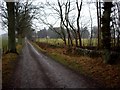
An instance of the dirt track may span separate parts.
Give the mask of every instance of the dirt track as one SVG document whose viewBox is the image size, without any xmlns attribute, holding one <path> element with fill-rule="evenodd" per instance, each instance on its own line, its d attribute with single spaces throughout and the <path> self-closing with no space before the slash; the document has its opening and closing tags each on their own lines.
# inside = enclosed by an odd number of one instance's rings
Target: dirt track
<svg viewBox="0 0 120 90">
<path fill-rule="evenodd" d="M 19 58 L 18 64 L 16 68 L 15 74 L 13 78 L 14 84 L 14 88 L 87 88 L 98 87 L 98 85 L 90 79 L 86 77 L 82 76 L 84 75 L 79 75 L 73 71 L 69 69 L 64 66 L 53 60 L 47 56 L 41 53 L 40 53 L 26 40 L 25 46 L 22 51 L 22 53 Z"/>
</svg>

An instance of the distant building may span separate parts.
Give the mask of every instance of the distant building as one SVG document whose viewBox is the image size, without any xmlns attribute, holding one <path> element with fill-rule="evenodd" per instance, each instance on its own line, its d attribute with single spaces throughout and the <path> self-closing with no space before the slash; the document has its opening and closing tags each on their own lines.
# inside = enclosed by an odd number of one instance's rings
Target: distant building
<svg viewBox="0 0 120 90">
<path fill-rule="evenodd" d="M 60 32 L 60 28 L 59 27 L 55 27 L 53 28 L 49 28 L 47 31 L 45 28 L 37 32 L 38 39 L 39 38 L 60 38 L 60 36 L 54 31 Z"/>
<path fill-rule="evenodd" d="M 47 36 L 47 30 L 45 28 L 37 32 L 38 39 L 39 38 L 46 38 Z"/>
</svg>

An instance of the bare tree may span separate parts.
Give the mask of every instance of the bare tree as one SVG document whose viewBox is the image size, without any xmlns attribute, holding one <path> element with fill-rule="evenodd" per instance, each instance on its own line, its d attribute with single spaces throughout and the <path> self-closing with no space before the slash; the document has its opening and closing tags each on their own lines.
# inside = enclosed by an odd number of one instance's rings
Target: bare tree
<svg viewBox="0 0 120 90">
<path fill-rule="evenodd" d="M 69 0 L 68 0 L 63 3 L 62 4 L 59 0 L 57 1 L 58 7 L 55 7 L 56 4 L 53 4 L 53 5 L 48 2 L 47 1 L 47 5 L 46 3 L 47 7 L 49 7 L 49 9 L 56 11 L 52 13 L 54 13 L 54 18 L 56 13 L 57 16 L 60 20 L 60 24 L 61 32 L 57 32 L 57 31 L 53 29 L 53 32 L 54 30 L 57 34 L 61 35 L 63 40 L 66 46 L 66 38 L 68 39 L 68 43 L 69 47 L 72 46 L 73 46 L 72 34 L 74 34 L 76 45 L 77 47 L 78 45 L 78 38 L 80 38 L 79 41 L 79 45 L 80 43 L 79 47 L 81 45 L 81 41 L 80 30 L 80 25 L 78 29 L 77 30 L 73 24 L 74 23 L 69 20 L 71 19 L 70 16 L 71 15 L 70 12 L 76 9 L 72 6 L 71 8 L 71 3 L 73 3 Z M 52 25 L 40 17 L 40 20 L 45 24 L 49 26 L 54 26 Z M 78 6 L 79 12 L 77 20 L 78 20 L 78 22 L 79 24 L 80 14 L 81 9 L 80 9 L 82 6 L 82 2 L 80 7 L 78 4 Z M 41 15 L 44 17 L 46 17 L 46 15 Z M 44 13 L 44 10 L 41 11 Z M 51 12 L 49 15 L 52 14 Z M 48 12 L 45 13 L 48 14 Z M 67 37 L 65 36 L 67 35 Z M 67 34 L 66 33 L 67 31 Z"/>
<path fill-rule="evenodd" d="M 32 19 L 33 19 L 37 8 L 32 5 L 32 2 L 25 2 L 24 4 L 20 2 L 16 2 L 15 5 L 15 18 L 16 22 L 15 25 L 17 33 L 18 40 L 19 44 L 22 44 L 22 39 L 26 36 L 28 32 L 31 28 L 32 24 Z M 31 12 L 32 10 L 33 12 Z M 31 13 L 31 16 L 30 14 Z M 34 16 L 33 14 L 34 13 Z"/>
<path fill-rule="evenodd" d="M 14 5 L 15 7 L 14 2 L 6 2 L 7 6 L 8 18 L 8 52 L 16 53 L 16 47 L 15 34 L 15 16 Z"/>
<path fill-rule="evenodd" d="M 66 27 L 68 35 L 68 43 L 69 47 L 72 46 L 73 46 L 73 44 L 70 32 L 68 25 L 69 27 L 69 18 L 70 6 L 70 1 L 68 0 L 65 5 L 65 22 L 63 22 L 63 25 Z M 66 25 L 65 23 L 66 21 Z"/>
<path fill-rule="evenodd" d="M 39 20 L 44 24 L 48 26 L 50 29 L 51 30 L 58 34 L 64 42 L 65 45 L 67 45 L 66 38 L 66 34 L 65 29 L 63 23 L 64 19 L 63 18 L 63 9 L 62 8 L 63 4 L 60 4 L 59 0 L 57 2 L 57 3 L 59 7 L 52 6 L 56 4 L 54 2 L 53 4 L 48 2 L 45 4 L 45 6 L 43 4 L 42 9 L 43 10 L 41 10 L 43 14 L 38 15 L 41 16 L 37 19 Z M 57 16 L 57 18 L 54 24 L 50 23 L 49 22 L 48 20 L 47 22 L 47 17 L 51 16 L 50 15 L 54 18 L 56 18 Z M 54 29 L 53 25 L 54 27 L 54 25 L 60 18 L 60 31 L 55 29 Z M 53 13 L 49 13 L 47 12 L 46 14 L 45 10 L 46 8 L 44 7 L 47 6 L 47 8 L 51 10 L 52 12 Z"/>
<path fill-rule="evenodd" d="M 111 16 L 110 18 L 111 13 L 111 9 L 113 6 L 112 1 L 110 2 L 106 2 L 106 0 L 105 0 L 103 5 L 104 5 L 103 9 L 104 7 L 104 10 L 102 18 L 102 26 L 103 24 L 102 28 L 102 32 L 103 40 L 102 40 L 104 51 L 105 52 L 104 59 L 105 63 L 109 63 L 110 59 L 110 55 L 111 43 L 110 44 L 111 40 L 111 35 L 110 30 L 110 26 Z"/>
<path fill-rule="evenodd" d="M 81 8 L 82 10 L 82 5 L 83 1 L 81 0 L 81 2 L 79 6 L 78 0 L 76 0 L 76 4 L 78 13 L 77 18 L 77 30 L 79 41 L 79 45 L 81 48 L 82 44 L 80 31 L 80 27 L 79 23 Z"/>
<path fill-rule="evenodd" d="M 78 34 L 76 29 L 74 25 L 73 26 L 74 21 L 70 22 L 69 20 L 69 23 L 68 21 L 69 25 L 71 28 L 73 32 L 72 33 L 75 39 L 75 44 L 77 48 L 78 46 Z M 74 19 L 74 18 L 73 17 L 73 19 Z"/>
<path fill-rule="evenodd" d="M 98 30 L 98 46 L 97 44 L 98 48 L 98 50 L 101 46 L 101 42 L 100 44 L 101 40 L 101 0 L 96 0 L 96 6 L 97 14 L 97 18 Z"/>
<path fill-rule="evenodd" d="M 98 49 L 100 46 L 99 47 L 100 43 L 99 45 L 100 42 L 100 37 L 99 39 L 100 35 L 99 37 L 100 31 L 100 25 L 99 12 L 99 2 L 100 1 L 96 0 L 96 4 L 97 12 L 97 17 L 98 29 Z"/>
</svg>

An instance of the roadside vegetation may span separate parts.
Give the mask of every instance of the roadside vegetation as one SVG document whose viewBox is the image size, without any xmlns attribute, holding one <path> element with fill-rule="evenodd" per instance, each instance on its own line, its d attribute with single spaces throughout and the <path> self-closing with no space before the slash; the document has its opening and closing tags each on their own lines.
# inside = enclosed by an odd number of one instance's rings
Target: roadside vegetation
<svg viewBox="0 0 120 90">
<path fill-rule="evenodd" d="M 44 42 L 38 42 L 32 44 L 36 47 L 36 48 L 52 58 L 58 62 L 70 68 L 79 73 L 89 77 L 101 84 L 102 86 L 111 88 L 112 86 L 112 88 L 116 87 L 120 87 L 119 85 L 120 81 L 120 62 L 118 61 L 113 65 L 103 63 L 103 58 L 101 57 L 91 57 L 82 55 L 79 53 L 76 54 L 74 51 L 70 52 L 67 52 L 65 48 L 63 46 L 59 46 L 54 43 L 55 42 L 51 42 L 52 44 L 46 42 L 42 39 L 43 40 L 40 40 Z M 53 40 L 52 38 L 51 41 Z"/>
<path fill-rule="evenodd" d="M 33 6 L 32 3 L 27 1 L 23 3 L 24 2 L 10 2 L 2 1 L 2 3 L 0 5 L 1 11 L 0 15 L 1 15 L 3 30 L 6 30 L 7 28 L 7 35 L 1 35 L 6 37 L 1 38 L 2 43 L 1 48 L 2 46 L 2 81 L 3 89 L 6 88 L 10 88 L 11 86 L 11 79 L 13 78 L 12 74 L 14 73 L 14 69 L 16 68 L 17 59 L 21 51 L 24 44 L 24 41 L 25 37 L 31 38 L 32 34 L 34 31 L 32 27 L 32 20 L 34 17 L 33 12 L 35 12 L 35 6 Z M 32 8 L 31 9 L 31 4 L 32 6 Z"/>
<path fill-rule="evenodd" d="M 17 44 L 16 47 L 18 54 L 14 53 L 6 53 L 7 51 L 7 49 L 4 49 L 4 52 L 2 54 L 2 84 L 3 88 L 10 87 L 8 88 L 12 87 L 11 84 L 12 86 L 11 82 L 12 83 L 11 81 L 13 76 L 14 71 L 16 67 L 18 61 L 17 60 L 18 57 L 21 51 L 23 46 L 19 44 Z M 8 41 L 4 41 L 6 40 L 4 39 L 2 46 L 3 48 L 6 47 L 7 44 L 4 43 Z"/>
</svg>

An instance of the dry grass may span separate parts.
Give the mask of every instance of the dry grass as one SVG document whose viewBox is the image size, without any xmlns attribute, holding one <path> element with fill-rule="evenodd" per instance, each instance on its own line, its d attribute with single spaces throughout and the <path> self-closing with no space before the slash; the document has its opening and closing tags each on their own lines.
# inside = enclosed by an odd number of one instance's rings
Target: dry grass
<svg viewBox="0 0 120 90">
<path fill-rule="evenodd" d="M 9 53 L 7 54 L 3 54 L 2 59 L 2 83 L 3 87 L 10 87 L 10 83 L 11 81 L 12 75 L 14 71 L 17 60 L 18 59 L 16 59 L 18 55 L 13 53 Z M 16 47 L 17 49 L 17 51 L 19 54 L 22 48 L 22 46 L 21 45 L 17 45 Z"/>
<path fill-rule="evenodd" d="M 103 63 L 103 61 L 101 57 L 96 58 L 92 58 L 84 56 L 82 56 L 70 55 L 66 53 L 64 48 L 52 48 L 48 47 L 50 48 L 45 48 L 46 52 L 48 52 L 49 55 L 54 58 L 61 63 L 66 65 L 71 68 L 79 72 L 85 74 L 83 75 L 89 76 L 99 82 L 107 87 L 120 87 L 120 63 L 113 65 L 111 65 Z"/>
<path fill-rule="evenodd" d="M 7 54 L 5 54 L 2 58 L 2 74 L 3 78 L 2 76 L 3 81 L 2 79 L 3 86 L 8 86 L 10 82 L 11 75 L 12 75 L 15 64 L 17 56 L 17 54 L 9 53 Z"/>
</svg>

